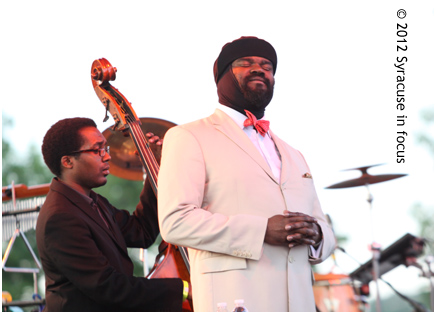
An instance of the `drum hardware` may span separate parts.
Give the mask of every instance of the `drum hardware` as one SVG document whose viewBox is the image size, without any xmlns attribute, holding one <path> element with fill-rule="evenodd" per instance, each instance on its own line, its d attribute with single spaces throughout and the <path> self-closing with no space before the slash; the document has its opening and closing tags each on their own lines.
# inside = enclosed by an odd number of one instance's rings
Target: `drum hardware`
<svg viewBox="0 0 436 314">
<path fill-rule="evenodd" d="M 413 300 L 397 291 L 391 284 L 384 280 L 381 276 L 400 265 L 413 266 L 423 269 L 420 265 L 416 263 L 416 258 L 422 255 L 424 246 L 426 242 L 425 240 L 407 233 L 394 243 L 380 253 L 379 266 L 380 271 L 379 275 L 379 279 L 385 283 L 400 297 L 406 301 L 417 311 L 428 311 L 425 306 Z M 371 280 L 373 280 L 373 266 L 372 259 L 363 264 L 361 264 L 355 259 L 342 249 L 340 249 L 358 263 L 361 266 L 351 273 L 350 272 L 350 277 L 354 280 L 358 281 L 363 287 L 368 285 Z"/>
<path fill-rule="evenodd" d="M 394 174 L 372 175 L 368 174 L 367 171 L 369 168 L 379 166 L 384 164 L 373 165 L 369 166 L 354 168 L 342 170 L 342 171 L 359 170 L 361 171 L 361 176 L 358 178 L 345 181 L 326 187 L 326 189 L 348 188 L 352 187 L 363 186 L 367 186 L 370 184 L 374 184 L 383 182 L 399 178 L 408 175 L 406 174 Z"/>
<path fill-rule="evenodd" d="M 424 250 L 425 240 L 407 233 L 387 248 L 381 251 L 379 262 L 380 270 L 380 276 L 386 273 L 400 265 L 411 266 L 416 266 L 416 258 L 422 255 Z M 356 279 L 365 284 L 370 282 L 372 279 L 373 266 L 371 261 L 367 261 L 351 273 L 350 272 L 350 277 Z"/>
<path fill-rule="evenodd" d="M 317 311 L 326 312 L 356 312 L 361 311 L 364 303 L 359 291 L 360 287 L 348 276 L 343 274 L 337 274 L 331 273 L 322 275 L 315 273 L 314 275 L 315 281 L 313 286 L 313 290 L 317 309 Z"/>
<path fill-rule="evenodd" d="M 29 301 L 12 301 L 4 303 L 1 305 L 5 308 L 6 307 L 14 307 L 12 306 L 19 307 L 36 306 L 37 306 L 40 308 L 45 306 L 45 299 L 41 300 Z M 6 311 L 5 309 L 4 311 Z"/>
<path fill-rule="evenodd" d="M 359 284 L 353 280 L 348 275 L 335 273 L 335 270 L 339 269 L 335 254 L 336 249 L 345 252 L 342 248 L 337 245 L 336 236 L 332 221 L 330 215 L 326 214 L 327 221 L 333 232 L 336 243 L 335 249 L 331 255 L 334 263 L 330 273 L 323 275 L 315 273 L 314 276 L 315 281 L 313 287 L 314 294 L 317 311 L 338 312 L 336 311 L 347 312 L 351 312 L 364 311 L 367 302 L 366 298 L 369 294 L 369 290 L 365 290 L 365 286 Z"/>
<path fill-rule="evenodd" d="M 362 167 L 354 168 L 344 170 L 344 171 L 357 170 L 361 171 L 361 177 L 354 179 L 345 181 L 326 187 L 328 189 L 347 188 L 361 186 L 365 186 L 368 192 L 367 201 L 369 205 L 370 213 L 370 220 L 372 240 L 371 246 L 372 256 L 373 280 L 376 286 L 376 309 L 379 313 L 381 309 L 380 292 L 378 284 L 378 280 L 380 276 L 379 263 L 381 247 L 375 241 L 373 222 L 373 218 L 372 203 L 374 198 L 369 189 L 369 185 L 383 182 L 396 179 L 407 175 L 405 174 L 400 174 L 370 175 L 367 171 L 369 168 L 382 165 L 381 163 L 376 165 L 366 166 Z"/>
<path fill-rule="evenodd" d="M 34 284 L 34 296 L 39 296 L 38 292 L 37 275 L 42 267 L 40 262 L 32 248 L 24 232 L 35 228 L 37 219 L 41 206 L 46 198 L 41 196 L 47 194 L 49 190 L 49 184 L 40 185 L 29 187 L 23 184 L 15 185 L 13 181 L 11 186 L 2 187 L 2 234 L 4 242 L 9 238 L 9 242 L 2 259 L 2 267 L 5 272 L 25 273 L 29 273 L 33 274 Z M 15 241 L 20 235 L 23 240 L 27 249 L 30 253 L 38 268 L 10 267 L 5 266 L 11 253 Z M 14 304 L 6 302 L 2 306 L 9 306 Z M 18 199 L 21 198 L 28 198 L 35 197 L 32 199 Z"/>
<path fill-rule="evenodd" d="M 48 193 L 50 185 L 49 183 L 45 184 L 36 185 L 28 187 L 23 184 L 19 184 L 15 185 L 13 183 L 9 186 L 2 187 L 2 201 L 4 202 L 9 200 L 13 200 L 12 194 L 15 194 L 15 199 L 21 199 L 31 197 L 44 196 Z"/>
</svg>

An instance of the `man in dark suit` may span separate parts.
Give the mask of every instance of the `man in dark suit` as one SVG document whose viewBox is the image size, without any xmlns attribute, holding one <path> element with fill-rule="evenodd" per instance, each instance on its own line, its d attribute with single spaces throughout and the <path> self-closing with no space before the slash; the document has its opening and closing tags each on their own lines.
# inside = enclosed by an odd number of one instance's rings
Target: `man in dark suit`
<svg viewBox="0 0 436 314">
<path fill-rule="evenodd" d="M 157 217 L 157 201 L 147 179 L 137 207 L 132 216 L 127 210 L 118 210 L 109 203 L 107 199 L 91 190 L 107 183 L 106 177 L 109 173 L 109 155 L 105 138 L 98 130 L 93 120 L 85 118 L 73 118 L 59 121 L 50 128 L 44 138 L 42 148 L 43 157 L 47 165 L 56 176 L 52 181 L 48 195 L 39 215 L 36 230 L 37 244 L 46 278 L 46 311 L 182 311 L 182 302 L 188 295 L 188 283 L 178 278 L 164 279 L 149 279 L 133 276 L 133 265 L 127 253 L 127 247 L 149 247 L 155 240 L 159 232 Z"/>
</svg>

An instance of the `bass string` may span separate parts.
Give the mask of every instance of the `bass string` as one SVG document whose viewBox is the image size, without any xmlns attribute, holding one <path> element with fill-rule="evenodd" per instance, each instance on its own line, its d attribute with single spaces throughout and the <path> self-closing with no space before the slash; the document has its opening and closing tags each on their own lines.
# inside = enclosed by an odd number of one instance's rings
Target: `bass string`
<svg viewBox="0 0 436 314">
<path fill-rule="evenodd" d="M 134 121 L 128 117 L 130 127 L 132 136 L 138 147 L 139 153 L 142 153 L 146 169 L 148 169 L 150 176 L 151 183 L 153 184 L 156 192 L 157 192 L 157 177 L 159 170 L 159 166 L 153 153 L 150 148 L 149 143 L 143 133 L 138 122 Z"/>
<path fill-rule="evenodd" d="M 137 136 L 141 137 L 141 141 L 138 141 L 138 145 L 142 145 L 141 146 L 147 154 L 148 160 L 152 166 L 154 172 L 152 176 L 154 176 L 153 181 L 155 184 L 156 190 L 157 192 L 157 182 L 156 182 L 158 171 L 159 173 L 159 166 L 156 160 L 154 155 L 151 150 L 149 146 L 149 142 L 146 139 L 139 125 L 135 120 L 131 125 L 132 132 Z M 186 248 L 182 247 L 179 247 L 179 251 L 185 264 L 188 271 L 189 273 L 190 271 L 190 264 L 188 254 Z"/>
</svg>

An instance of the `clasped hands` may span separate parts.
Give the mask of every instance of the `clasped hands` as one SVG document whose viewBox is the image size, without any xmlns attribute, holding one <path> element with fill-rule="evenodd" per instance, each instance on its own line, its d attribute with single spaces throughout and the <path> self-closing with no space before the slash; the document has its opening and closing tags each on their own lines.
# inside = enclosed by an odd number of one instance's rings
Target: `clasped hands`
<svg viewBox="0 0 436 314">
<path fill-rule="evenodd" d="M 291 248 L 302 244 L 307 245 L 316 245 L 321 241 L 322 237 L 320 226 L 317 223 L 316 218 L 310 216 L 299 212 L 290 212 L 286 210 L 282 215 L 276 215 L 268 219 L 267 229 L 265 236 L 265 242 L 272 245 L 285 245 Z"/>
</svg>

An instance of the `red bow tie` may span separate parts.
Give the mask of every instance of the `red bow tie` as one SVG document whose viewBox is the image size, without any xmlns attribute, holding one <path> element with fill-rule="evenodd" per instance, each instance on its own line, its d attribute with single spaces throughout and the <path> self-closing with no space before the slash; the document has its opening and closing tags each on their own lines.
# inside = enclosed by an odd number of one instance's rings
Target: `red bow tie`
<svg viewBox="0 0 436 314">
<path fill-rule="evenodd" d="M 266 120 L 257 120 L 257 119 L 252 113 L 247 110 L 245 110 L 246 114 L 248 118 L 244 121 L 244 127 L 251 126 L 249 125 L 253 125 L 254 127 L 261 136 L 265 136 L 269 129 L 270 122 Z"/>
</svg>

